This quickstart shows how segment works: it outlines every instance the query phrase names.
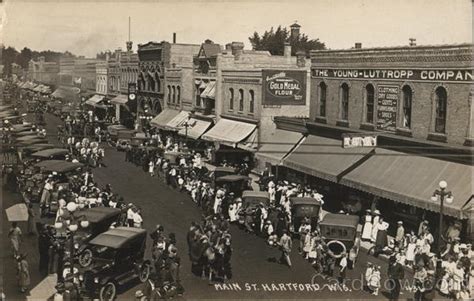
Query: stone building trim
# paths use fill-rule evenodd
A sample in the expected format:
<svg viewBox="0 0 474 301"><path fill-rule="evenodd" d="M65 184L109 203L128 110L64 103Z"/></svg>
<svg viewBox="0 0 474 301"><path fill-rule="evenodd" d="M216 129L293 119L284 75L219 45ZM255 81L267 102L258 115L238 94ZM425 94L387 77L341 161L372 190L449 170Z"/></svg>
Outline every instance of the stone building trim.
<svg viewBox="0 0 474 301"><path fill-rule="evenodd" d="M261 84L263 80L259 79L254 79L236 78L225 78L224 77L223 82L227 83L244 84Z"/></svg>

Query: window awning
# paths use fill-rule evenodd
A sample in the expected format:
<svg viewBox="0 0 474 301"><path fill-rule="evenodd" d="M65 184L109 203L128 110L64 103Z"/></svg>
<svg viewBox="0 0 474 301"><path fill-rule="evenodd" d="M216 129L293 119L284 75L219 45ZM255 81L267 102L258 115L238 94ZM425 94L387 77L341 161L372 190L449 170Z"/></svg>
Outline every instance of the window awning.
<svg viewBox="0 0 474 301"><path fill-rule="evenodd" d="M197 119L193 118L190 118L188 122L188 124L187 131L185 127L184 127L179 130L178 134L183 135L181 136L186 136L196 140L200 138L209 128L211 126L211 122Z"/></svg>
<svg viewBox="0 0 474 301"><path fill-rule="evenodd" d="M262 137L260 143L260 147L255 155L263 160L263 161L268 162L274 165L280 165L283 158L287 157L286 156L296 144L300 143L304 137L301 133L283 130L279 129L275 129L271 134L266 137Z"/></svg>
<svg viewBox="0 0 474 301"><path fill-rule="evenodd" d="M168 122L169 122L180 113L179 112L178 110L170 109L165 109L155 117L151 120L150 124L155 127L163 129L166 129Z"/></svg>
<svg viewBox="0 0 474 301"><path fill-rule="evenodd" d="M439 202L432 202L430 198L441 180L447 181L448 185L447 190L451 191L454 198L452 204L444 202L444 210L445 214L459 218L467 218L467 213L470 209L469 202L473 195L473 187L472 182L474 170L473 166L456 163L383 149L377 148L375 154L360 166L346 175L340 182L344 185L380 196L389 199L432 211L439 212Z"/></svg>
<svg viewBox="0 0 474 301"><path fill-rule="evenodd" d="M340 176L357 162L366 156L373 148L342 148L342 141L318 136L310 135L283 160L283 166L285 166L299 171L308 174L333 182L338 182Z"/></svg>
<svg viewBox="0 0 474 301"><path fill-rule="evenodd" d="M258 147L258 129L255 129L248 137L239 143L237 145L238 148L251 152L256 152Z"/></svg>
<svg viewBox="0 0 474 301"><path fill-rule="evenodd" d="M121 94L117 96L110 100L111 103L119 105L123 105L127 104L128 100L128 96L123 94Z"/></svg>
<svg viewBox="0 0 474 301"><path fill-rule="evenodd" d="M202 80L199 86L199 89L205 89L207 86L209 84L203 81Z"/></svg>
<svg viewBox="0 0 474 301"><path fill-rule="evenodd" d="M216 83L214 82L210 82L206 87L205 89L200 95L201 98L208 98L215 99L215 87Z"/></svg>
<svg viewBox="0 0 474 301"><path fill-rule="evenodd" d="M217 122L215 126L202 136L203 140L213 141L231 144L234 147L236 147L238 143L249 137L256 128L256 125L254 124L243 122L222 118Z"/></svg>
<svg viewBox="0 0 474 301"><path fill-rule="evenodd" d="M56 98L67 99L71 99L77 97L80 93L80 89L76 87L60 87L58 88L50 95Z"/></svg>
<svg viewBox="0 0 474 301"><path fill-rule="evenodd" d="M104 99L104 96L95 94L97 95L95 95L93 96L84 103L95 107L96 106Z"/></svg>
<svg viewBox="0 0 474 301"><path fill-rule="evenodd" d="M189 119L189 116L190 112L186 111L180 111L176 116L167 123L166 128L169 130L175 130L173 131L179 130L183 127L184 123Z"/></svg>

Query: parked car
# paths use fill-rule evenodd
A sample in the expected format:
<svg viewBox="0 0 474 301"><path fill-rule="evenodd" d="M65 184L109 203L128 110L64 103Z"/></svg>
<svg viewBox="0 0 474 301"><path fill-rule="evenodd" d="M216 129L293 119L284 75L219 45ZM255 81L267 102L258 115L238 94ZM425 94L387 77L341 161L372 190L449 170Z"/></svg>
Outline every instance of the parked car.
<svg viewBox="0 0 474 301"><path fill-rule="evenodd" d="M231 174L233 175L228 175L217 178L215 180L213 184L213 187L221 186L225 187L229 190L228 191L232 192L237 196L241 196L241 193L245 190L251 190L251 186L250 184L251 178L243 175Z"/></svg>
<svg viewBox="0 0 474 301"><path fill-rule="evenodd" d="M50 148L52 149L47 149L35 152L30 155L35 158L39 158L43 160L46 159L64 159L65 157L69 152L67 149L59 148Z"/></svg>
<svg viewBox="0 0 474 301"><path fill-rule="evenodd" d="M264 208L268 210L270 203L270 197L268 192L264 191L258 191L246 190L242 192L242 208L239 215L239 224L242 226L247 222L253 230L257 226L255 223L255 217L254 215L259 205L263 205Z"/></svg>
<svg viewBox="0 0 474 301"><path fill-rule="evenodd" d="M92 262L92 251L87 243L98 235L109 230L112 225L121 223L122 211L121 209L108 207L94 207L83 210L80 214L89 222L89 226L86 228L81 228L74 237L75 256L82 267L88 267Z"/></svg>
<svg viewBox="0 0 474 301"><path fill-rule="evenodd" d="M335 258L339 258L345 252L349 252L349 257L355 264L360 248L360 233L359 216L353 215L326 213L320 223L321 234L326 240L330 255Z"/></svg>
<svg viewBox="0 0 474 301"><path fill-rule="evenodd" d="M292 211L292 223L290 227L291 232L297 233L302 222L306 218L310 219L311 228L316 229L317 224L321 207L321 203L317 200L313 198L309 197L292 197L290 199Z"/></svg>
<svg viewBox="0 0 474 301"><path fill-rule="evenodd" d="M81 290L91 298L98 298L102 301L114 300L117 293L117 288L138 279L143 283L147 281L151 272L151 265L150 261L144 259L146 244L147 232L143 229L128 227L119 227L100 234L88 243L93 253L91 265L81 274L82 281Z"/></svg>

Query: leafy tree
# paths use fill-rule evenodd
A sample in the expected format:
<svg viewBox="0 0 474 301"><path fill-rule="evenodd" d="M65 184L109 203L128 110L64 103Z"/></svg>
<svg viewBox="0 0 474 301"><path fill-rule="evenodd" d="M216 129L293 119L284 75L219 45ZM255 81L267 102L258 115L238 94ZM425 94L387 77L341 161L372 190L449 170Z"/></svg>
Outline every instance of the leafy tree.
<svg viewBox="0 0 474 301"><path fill-rule="evenodd" d="M12 71L11 64L15 62L16 58L19 53L18 52L15 48L11 47L4 48L6 47L2 46L2 63L4 66L4 73L6 76L10 76Z"/></svg>
<svg viewBox="0 0 474 301"><path fill-rule="evenodd" d="M23 68L27 70L29 61L31 60L33 56L33 53L30 48L24 47L21 51L19 55L17 55L16 59L16 63L22 67Z"/></svg>
<svg viewBox="0 0 474 301"><path fill-rule="evenodd" d="M310 39L306 34L300 33L296 36L291 36L290 32L287 28L280 25L275 29L272 27L261 35L255 31L249 38L249 40L255 50L264 50L268 51L273 55L283 55L284 51L284 43L287 42L292 46L292 55L295 55L299 51L304 51L308 57L310 50L317 50L326 49L325 44L318 39Z"/></svg>

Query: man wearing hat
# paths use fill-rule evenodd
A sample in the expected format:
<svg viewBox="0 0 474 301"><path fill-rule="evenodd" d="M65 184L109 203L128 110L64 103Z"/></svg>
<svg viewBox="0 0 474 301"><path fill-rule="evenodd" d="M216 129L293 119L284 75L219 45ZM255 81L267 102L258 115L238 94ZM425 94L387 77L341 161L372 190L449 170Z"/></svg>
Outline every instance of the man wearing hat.
<svg viewBox="0 0 474 301"><path fill-rule="evenodd" d="M401 288L401 282L403 279L405 275L404 274L404 268L397 259L396 256L391 256L389 260L388 273L390 284L389 288L390 292L390 300L398 300L400 294Z"/></svg>
<svg viewBox="0 0 474 301"><path fill-rule="evenodd" d="M395 246L399 248L401 248L403 245L404 236L405 234L405 230L403 225L403 221L398 221L397 224L397 229L395 239Z"/></svg>
<svg viewBox="0 0 474 301"><path fill-rule="evenodd" d="M134 225L134 218L135 214L134 207L132 203L130 203L128 204L127 217L127 222L129 227L133 227Z"/></svg>

